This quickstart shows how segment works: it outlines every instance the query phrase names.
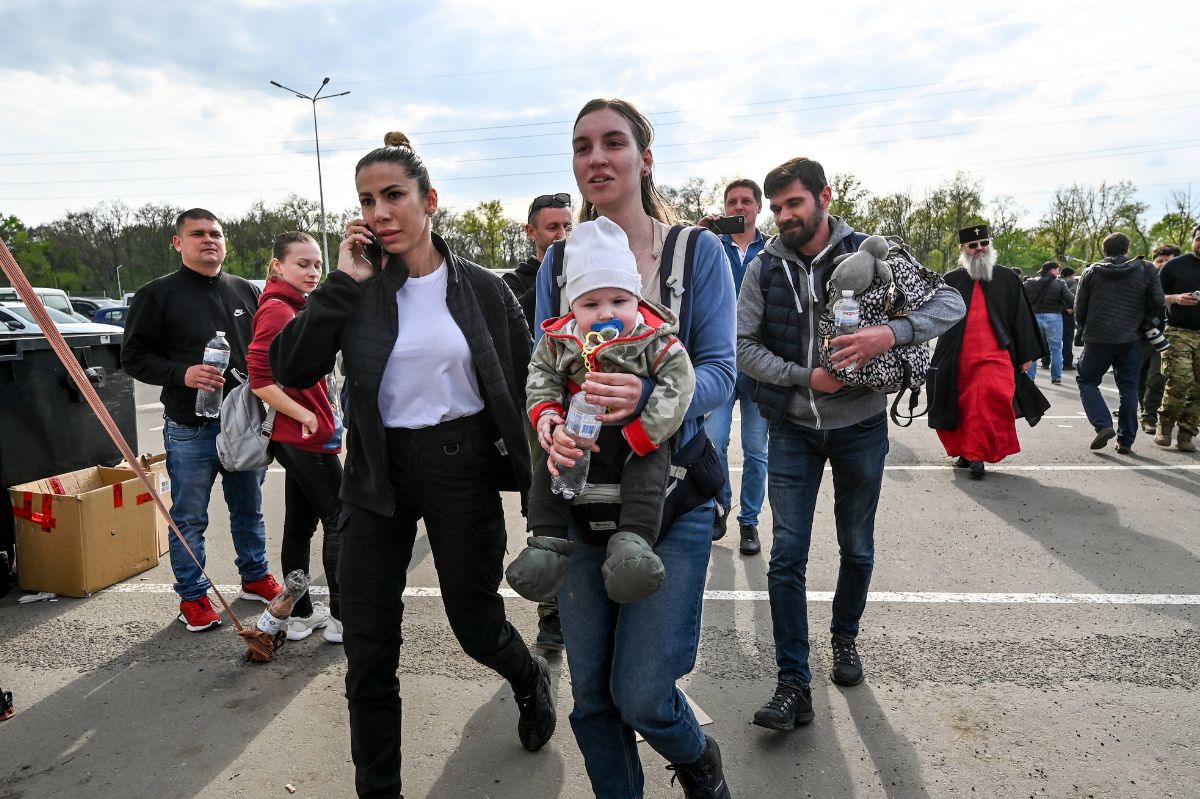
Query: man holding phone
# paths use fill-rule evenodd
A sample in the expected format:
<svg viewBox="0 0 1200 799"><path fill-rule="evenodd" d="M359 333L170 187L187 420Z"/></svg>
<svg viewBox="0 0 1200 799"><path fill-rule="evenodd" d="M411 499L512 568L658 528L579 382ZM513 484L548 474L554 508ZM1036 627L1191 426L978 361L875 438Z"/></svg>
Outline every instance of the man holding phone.
<svg viewBox="0 0 1200 799"><path fill-rule="evenodd" d="M751 380L739 371L733 394L727 402L708 416L704 426L720 457L725 473L725 481L714 526L713 541L725 536L728 515L732 507L732 494L728 464L728 451L735 403L740 405L742 447L744 460L739 505L740 552L745 555L757 555L761 549L757 527L766 489L768 427L751 395ZM740 291L747 264L761 252L766 242L764 234L756 228L755 222L762 209L762 190L752 179L740 178L729 183L724 192L724 217L712 214L698 221L698 225L708 227L719 235L731 266L736 291Z"/></svg>
<svg viewBox="0 0 1200 799"><path fill-rule="evenodd" d="M1154 441L1158 446L1171 447L1173 431L1177 428L1176 449L1186 452L1196 452L1194 440L1200 426L1200 322L1200 224L1192 230L1192 251L1173 258L1162 267L1160 274L1167 310L1165 333L1172 347L1161 355L1162 372L1166 379L1163 402L1158 412L1158 426Z"/></svg>

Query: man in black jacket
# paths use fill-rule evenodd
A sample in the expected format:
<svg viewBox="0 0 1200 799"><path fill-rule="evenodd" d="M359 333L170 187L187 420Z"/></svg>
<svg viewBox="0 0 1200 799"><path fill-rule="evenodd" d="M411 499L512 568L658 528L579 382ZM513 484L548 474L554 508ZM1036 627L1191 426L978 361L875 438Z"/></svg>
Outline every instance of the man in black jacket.
<svg viewBox="0 0 1200 799"><path fill-rule="evenodd" d="M535 322L535 281L537 272L551 244L568 237L573 227L571 212L571 197L566 192L548 195L540 195L533 200L529 209L525 231L534 247L534 255L522 262L514 271L504 274L502 278L518 299L532 335Z"/></svg>
<svg viewBox="0 0 1200 799"><path fill-rule="evenodd" d="M1193 229L1192 252L1185 253L1167 262L1160 272L1167 308L1166 335L1173 345L1162 357L1162 372L1166 379L1163 402L1159 412L1155 443L1166 448L1171 445L1173 428L1178 425L1176 448L1186 452L1196 452L1194 440L1200 426L1200 224Z"/></svg>
<svg viewBox="0 0 1200 799"><path fill-rule="evenodd" d="M1059 277L1060 264L1056 261L1047 261L1041 267L1039 277L1025 280L1024 289L1050 351L1051 382L1056 385L1062 383L1063 357L1063 313L1074 304L1074 293ZM1030 378L1036 378L1037 362L1031 364L1027 372Z"/></svg>
<svg viewBox="0 0 1200 799"><path fill-rule="evenodd" d="M1097 433L1090 446L1094 450L1102 449L1115 435L1118 453L1129 454L1137 432L1138 389L1142 359L1141 327L1164 304L1163 290L1154 266L1140 259L1128 258L1129 238L1122 233L1111 233L1102 242L1103 259L1086 270L1080 281L1075 307L1078 340L1082 340L1084 349L1077 365L1076 379L1085 413ZM1120 396L1117 431L1113 430L1111 413L1098 387L1111 365Z"/></svg>
<svg viewBox="0 0 1200 799"><path fill-rule="evenodd" d="M568 237L573 227L570 195L566 193L537 196L530 205L525 230L534 248L534 255L522 262L514 271L501 276L517 298L533 336L536 316L535 282L538 270L551 244ZM556 601L538 603L539 630L536 642L543 649L560 651L565 647ZM531 441L531 448L536 449L536 441Z"/></svg>
<svg viewBox="0 0 1200 799"><path fill-rule="evenodd" d="M939 338L932 362L929 422L958 468L969 468L972 478L983 478L985 462L995 463L1020 451L1015 424L1014 401L1022 380L1031 400L1018 404L1020 414L1034 425L1047 405L1033 384L1017 372L1026 370L1047 349L1020 280L1009 268L997 267L987 225L977 225L960 230L960 267L944 275L946 283L959 291L967 305L967 315Z"/></svg>
<svg viewBox="0 0 1200 799"><path fill-rule="evenodd" d="M225 379L217 368L201 363L206 345L218 330L223 332L231 348L229 368L246 374L246 351L252 335L259 291L245 279L222 272L226 249L221 225L212 213L198 208L183 212L177 219L173 246L181 254L182 266L174 273L151 281L138 291L131 302L122 351L122 366L134 379L163 387L160 395L165 415L164 438L172 500L171 516L200 562L197 566L175 535L170 538L171 561L181 602L179 619L194 633L222 623L206 595L210 584L201 571L205 561L204 539L210 495L216 476L220 472L242 586L240 597L269 603L282 589L269 570L266 554L266 535L261 509L261 486L266 470L227 472L222 469L215 449L220 420L199 417L195 411L197 391L221 392Z"/></svg>

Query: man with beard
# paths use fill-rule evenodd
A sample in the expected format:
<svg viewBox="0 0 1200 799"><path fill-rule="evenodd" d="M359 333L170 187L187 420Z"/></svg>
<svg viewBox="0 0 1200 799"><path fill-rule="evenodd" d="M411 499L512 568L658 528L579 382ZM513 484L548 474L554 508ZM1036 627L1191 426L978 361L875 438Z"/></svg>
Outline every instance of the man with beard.
<svg viewBox="0 0 1200 799"><path fill-rule="evenodd" d="M930 424L958 468L969 468L971 478L982 479L986 463L994 463L1020 451L1015 422L1014 399L1019 381L1032 362L1046 352L1045 343L1019 279L1010 269L996 268L997 254L992 246L987 224L982 224L959 230L960 248L959 267L945 275L945 282L959 291L967 305L966 317L939 338L933 357L934 378L930 386ZM1028 407L1027 418L1041 415Z"/></svg>
<svg viewBox="0 0 1200 799"><path fill-rule="evenodd" d="M773 513L773 537L768 582L779 683L772 699L754 714L754 724L783 731L813 720L806 591L806 573L816 501L826 463L833 472L835 525L840 553L840 569L832 607L833 682L849 687L863 681L863 669L855 643L873 569L875 517L888 447L886 394L843 385L820 366L816 320L827 302L827 287L836 256L855 251L867 237L827 211L833 196L820 163L799 157L769 171L763 187L780 232L747 267L738 299L737 366L755 382L755 401L769 422L768 493ZM836 368L859 367L898 344L925 342L951 328L964 314L964 303L956 290L942 285L925 304L902 318L834 338ZM904 269L907 262L896 260L892 269Z"/></svg>

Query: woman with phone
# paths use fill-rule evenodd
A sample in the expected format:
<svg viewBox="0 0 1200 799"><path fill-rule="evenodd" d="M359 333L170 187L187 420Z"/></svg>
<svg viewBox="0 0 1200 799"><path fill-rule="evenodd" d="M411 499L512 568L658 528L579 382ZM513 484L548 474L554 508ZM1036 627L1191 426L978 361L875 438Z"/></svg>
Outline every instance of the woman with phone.
<svg viewBox="0 0 1200 799"><path fill-rule="evenodd" d="M596 796L641 798L644 784L635 732L670 763L687 797L730 797L716 741L702 731L676 681L693 669L699 641L702 602L714 521L714 499L682 512L661 531L655 551L665 565L666 577L657 593L637 603L618 605L606 593L600 567L606 556L606 545L585 543L572 526L570 568L558 601L571 672L574 707L570 719ZM642 279L644 297L660 302L660 258L674 215L653 182L652 125L631 103L618 99L595 99L582 106L573 129L573 171L583 199L580 222L606 216L624 229ZM715 234L697 230L690 286L684 286L683 302L692 302L678 335L692 359L696 389L678 436L679 450L703 434L702 417L729 399L735 376L735 302L729 265ZM641 378L624 373L590 373L582 386L589 401L609 408L601 422L618 422L638 413L648 391ZM571 465L583 454L559 425L548 453L551 468ZM537 297L538 324L558 311L552 308L550 254L538 274Z"/></svg>
<svg viewBox="0 0 1200 799"><path fill-rule="evenodd" d="M498 591L507 539L499 490L528 491L532 475L524 427L524 383L530 355L529 331L515 297L497 274L456 256L430 227L439 200L425 165L402 134L389 134L383 146L360 159L354 173L363 218L351 220L338 251L338 269L310 296L307 309L280 334L271 350L275 373L286 385L305 385L332 368L336 354L342 352L353 420L348 436L340 576L352 752L359 796L398 797L400 793L401 700L396 672L401 646L402 597L419 519L423 518L449 623L465 652L510 682L519 708L518 736L525 749L539 750L553 734L556 721L548 666L541 656L533 656L508 620Z"/></svg>
<svg viewBox="0 0 1200 799"><path fill-rule="evenodd" d="M271 371L268 352L273 339L307 304L307 295L317 287L322 273L321 253L313 237L303 232L288 232L275 237L266 278L266 286L259 299L247 361L251 391L276 412L270 452L285 471L285 515L280 556L284 575L298 569L309 572L311 540L319 520L323 529L322 562L330 593L329 605L312 602L307 592L296 601L287 629L288 640L300 640L323 628L326 641L341 643L341 618L337 577L341 504L342 465L338 456L342 447L342 425L331 403L331 389L325 377L305 388L280 388Z"/></svg>

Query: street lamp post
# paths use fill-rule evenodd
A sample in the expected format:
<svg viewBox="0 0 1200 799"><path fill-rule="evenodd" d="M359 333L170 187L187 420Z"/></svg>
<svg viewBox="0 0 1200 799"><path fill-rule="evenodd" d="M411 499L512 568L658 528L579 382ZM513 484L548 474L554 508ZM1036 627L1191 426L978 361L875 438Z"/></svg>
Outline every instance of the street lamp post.
<svg viewBox="0 0 1200 799"><path fill-rule="evenodd" d="M331 99L336 97L348 95L349 91L322 97L321 92L330 81L330 77L325 77L321 85L311 97L272 80L270 84L290 92L302 99L310 100L313 108L314 134L317 159L319 192L321 211L323 271L327 276L329 265L326 216L323 194L323 181L321 171L318 128L317 121L316 102L321 99Z"/></svg>
<svg viewBox="0 0 1200 799"><path fill-rule="evenodd" d="M124 268L124 264L119 264L116 268L116 277L118 285L118 299L123 299L123 294L120 275L120 270Z"/></svg>

